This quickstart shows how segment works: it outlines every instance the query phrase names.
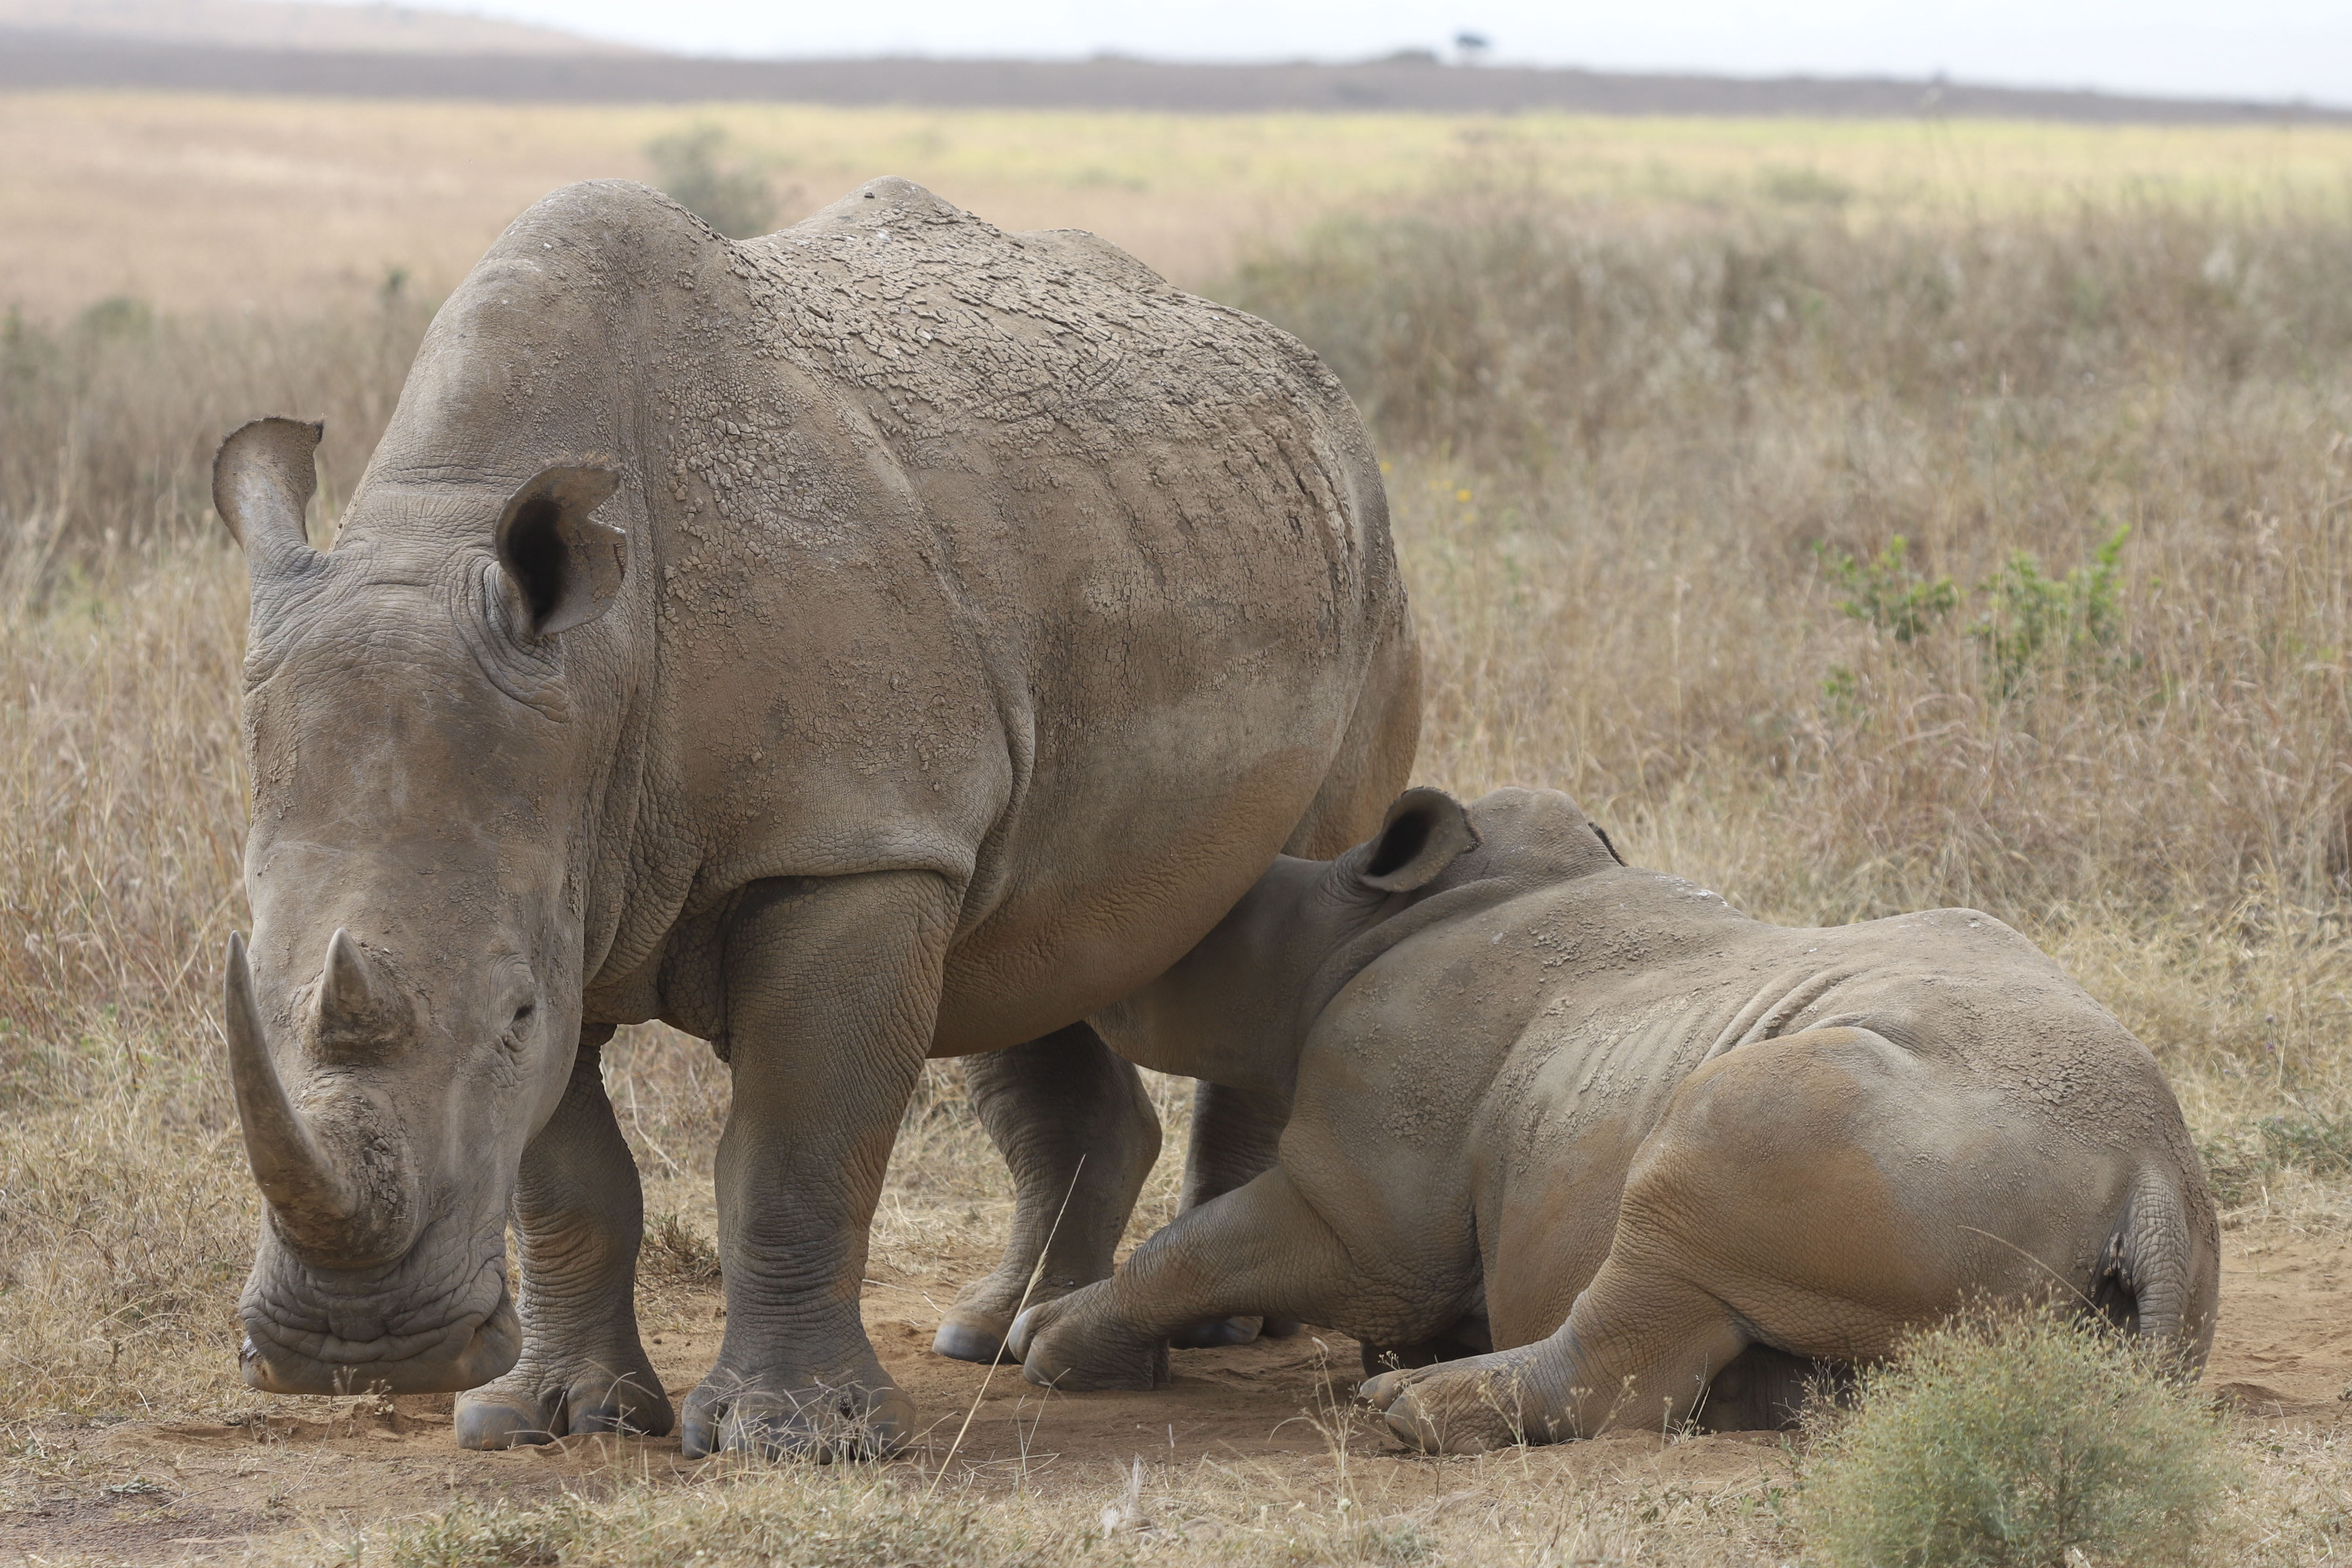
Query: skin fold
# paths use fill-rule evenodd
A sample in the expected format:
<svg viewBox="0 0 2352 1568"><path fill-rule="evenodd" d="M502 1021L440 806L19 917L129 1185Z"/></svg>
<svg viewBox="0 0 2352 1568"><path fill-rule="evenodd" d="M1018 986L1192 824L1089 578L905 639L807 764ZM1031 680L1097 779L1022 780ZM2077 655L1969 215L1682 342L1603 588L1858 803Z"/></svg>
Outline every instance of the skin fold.
<svg viewBox="0 0 2352 1568"><path fill-rule="evenodd" d="M229 1069L268 1212L241 1310L247 1381L277 1392L460 1389L458 1440L485 1448L587 1430L682 1431L686 1449L872 1455L905 1440L913 1412L874 1356L857 1313L867 1228L898 1122L927 1056L979 1055L974 1093L1021 1195L1006 1265L960 1301L942 1333L951 1353L992 1356L1041 1255L1047 1298L1100 1278L1160 1135L1134 1071L1086 1022L1192 948L1282 851L1328 855L1372 829L1410 764L1418 731L1419 666L1375 459L1347 395L1312 353L1265 323L1181 293L1091 235L1003 233L904 181L883 179L781 234L737 244L645 187L612 181L559 190L515 222L437 314L384 435L324 552L305 535L318 425L262 419L232 434L215 464L215 498L252 570L243 732L255 795L245 874L256 925L224 982ZM728 1323L717 1366L674 1412L643 1354L631 1303L642 1200L597 1065L614 1027L656 1018L709 1040L733 1071L733 1107L715 1163ZM1284 1105L1244 1081L1209 1109L1194 1161L1203 1194L1262 1169ZM509 1228L522 1268L519 1299L505 1283Z"/></svg>
<svg viewBox="0 0 2352 1568"><path fill-rule="evenodd" d="M1552 791L1499 790L1465 809L1433 789L1402 796L1381 835L1328 863L1284 857L1193 953L1098 1021L1108 1038L1147 1062L1156 1042L1212 1038L1296 1092L1276 1167L1176 1218L1105 1281L1025 1312L1012 1335L1031 1380L1067 1390L1150 1387L1166 1376L1165 1335L1206 1319L1261 1312L1328 1324L1367 1343L1365 1396L1408 1444L1462 1453L1692 1419L1725 1428L1784 1423L1809 1377L1887 1354L1906 1331L1980 1300L2075 1301L2201 1365L2212 1336L2220 1259L2215 1213L2177 1104L2148 1051L2022 936L1984 914L1948 909L1817 930L1761 924L1682 879L1622 865L1572 800Z"/></svg>

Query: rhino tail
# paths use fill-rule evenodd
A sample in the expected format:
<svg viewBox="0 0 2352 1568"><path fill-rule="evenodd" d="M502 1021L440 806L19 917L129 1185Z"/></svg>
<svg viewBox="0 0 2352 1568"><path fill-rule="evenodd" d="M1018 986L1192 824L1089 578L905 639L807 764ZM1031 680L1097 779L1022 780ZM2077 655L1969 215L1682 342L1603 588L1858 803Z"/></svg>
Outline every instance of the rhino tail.
<svg viewBox="0 0 2352 1568"><path fill-rule="evenodd" d="M2200 1244L2180 1181L2150 1168L2136 1181L2108 1241L2090 1295L2093 1308L2123 1332L2180 1356L2189 1370L2201 1365L2212 1334L2213 1306L2218 1291L2218 1260L2211 1247Z"/></svg>

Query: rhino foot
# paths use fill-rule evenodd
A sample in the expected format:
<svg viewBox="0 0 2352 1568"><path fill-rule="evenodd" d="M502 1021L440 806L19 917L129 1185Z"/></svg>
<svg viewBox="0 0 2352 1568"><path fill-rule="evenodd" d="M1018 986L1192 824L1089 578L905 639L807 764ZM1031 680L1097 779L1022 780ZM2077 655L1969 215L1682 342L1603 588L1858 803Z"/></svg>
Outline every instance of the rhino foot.
<svg viewBox="0 0 2352 1568"><path fill-rule="evenodd" d="M932 1351L944 1357L979 1364L1001 1363L1011 1358L1006 1354L1007 1320L966 1311L959 1306L944 1316L933 1340Z"/></svg>
<svg viewBox="0 0 2352 1568"><path fill-rule="evenodd" d="M1074 1287L1066 1283L1055 1287L1042 1284L1033 1289L1025 1277L1008 1282L995 1274L967 1289L943 1317L931 1346L935 1353L950 1358L982 1364L1020 1361L1009 1350L1007 1342L1015 1315L1028 1306L1037 1306L1064 1298Z"/></svg>
<svg viewBox="0 0 2352 1568"><path fill-rule="evenodd" d="M912 1437L915 1405L873 1361L862 1373L830 1382L747 1375L730 1369L723 1360L688 1396L681 1435L684 1457L696 1459L721 1452L740 1452L765 1458L800 1458L823 1463L883 1458L900 1451Z"/></svg>
<svg viewBox="0 0 2352 1568"><path fill-rule="evenodd" d="M1506 1353L1388 1372L1361 1385L1358 1395L1383 1415L1392 1434L1406 1444L1430 1453L1475 1454L1505 1448L1553 1441L1552 1425L1525 1375L1520 1357Z"/></svg>
<svg viewBox="0 0 2352 1568"><path fill-rule="evenodd" d="M529 1356L508 1375L457 1396L455 1425L458 1446L472 1449L497 1449L550 1442L564 1437L592 1433L664 1437L673 1428L674 1410L651 1366L639 1349L622 1371L583 1361L564 1366L535 1362Z"/></svg>
<svg viewBox="0 0 2352 1568"><path fill-rule="evenodd" d="M1104 1281L1055 1301L1029 1308L1013 1323L1007 1343L1022 1359L1028 1382L1066 1392L1153 1389L1171 1381L1167 1340L1139 1335L1115 1319L1109 1309L1111 1283Z"/></svg>

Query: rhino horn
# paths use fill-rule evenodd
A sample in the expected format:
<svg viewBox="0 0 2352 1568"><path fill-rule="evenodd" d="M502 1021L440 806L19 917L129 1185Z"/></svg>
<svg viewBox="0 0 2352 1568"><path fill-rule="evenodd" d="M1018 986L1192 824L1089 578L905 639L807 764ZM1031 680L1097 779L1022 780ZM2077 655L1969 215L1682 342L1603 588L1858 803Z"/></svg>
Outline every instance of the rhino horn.
<svg viewBox="0 0 2352 1568"><path fill-rule="evenodd" d="M375 980L364 952L345 929L338 927L331 939L317 998L318 1032L322 1040L334 1037L363 1036L382 1026L394 1009Z"/></svg>
<svg viewBox="0 0 2352 1568"><path fill-rule="evenodd" d="M358 1207L350 1184L334 1170L303 1117L287 1095L268 1049L247 951L240 936L231 934L226 977L226 1030L230 1072L252 1174L275 1211L294 1234L330 1232L352 1218Z"/></svg>

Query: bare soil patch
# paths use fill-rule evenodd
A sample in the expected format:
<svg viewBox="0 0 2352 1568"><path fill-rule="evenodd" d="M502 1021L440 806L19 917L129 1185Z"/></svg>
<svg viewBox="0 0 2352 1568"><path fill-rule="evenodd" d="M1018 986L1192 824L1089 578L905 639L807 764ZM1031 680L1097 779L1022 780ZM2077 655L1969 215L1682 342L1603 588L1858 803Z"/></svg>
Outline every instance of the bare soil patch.
<svg viewBox="0 0 2352 1568"><path fill-rule="evenodd" d="M935 1356L928 1348L937 1312L978 1251L918 1275L887 1269L866 1291L866 1320L885 1364L916 1400L929 1426L898 1467L922 1474L948 1465L943 1485L974 1493L1080 1501L1114 1499L1137 1459L1160 1481L1215 1466L1286 1498L1333 1469L1335 1441L1345 1441L1352 1482L1370 1506L1440 1508L1507 1462L1519 1488L1571 1490L1594 1486L1701 1494L1749 1493L1790 1479L1795 1452L1778 1433L1675 1437L1643 1431L1476 1460L1429 1460L1331 1416L1357 1381L1357 1343L1324 1330L1236 1348L1175 1353L1173 1385L1152 1394L1053 1395L1024 1383L1015 1366L987 1369ZM569 1489L599 1495L628 1481L688 1480L709 1470L682 1458L677 1439L585 1437L501 1453L462 1452L452 1445L450 1396L285 1401L238 1424L173 1419L39 1431L36 1441L66 1469L0 1517L0 1562L84 1557L133 1563L242 1554L260 1539L289 1531L328 1531L443 1511L461 1500L530 1502ZM2352 1322L2343 1312L2342 1282L2352 1270L2352 1237L2269 1226L2226 1237L2222 1317L2206 1381L2254 1429L2316 1433L2342 1427L2352 1416ZM647 1303L649 1349L673 1398L681 1400L716 1354L724 1324L718 1291L671 1289Z"/></svg>

